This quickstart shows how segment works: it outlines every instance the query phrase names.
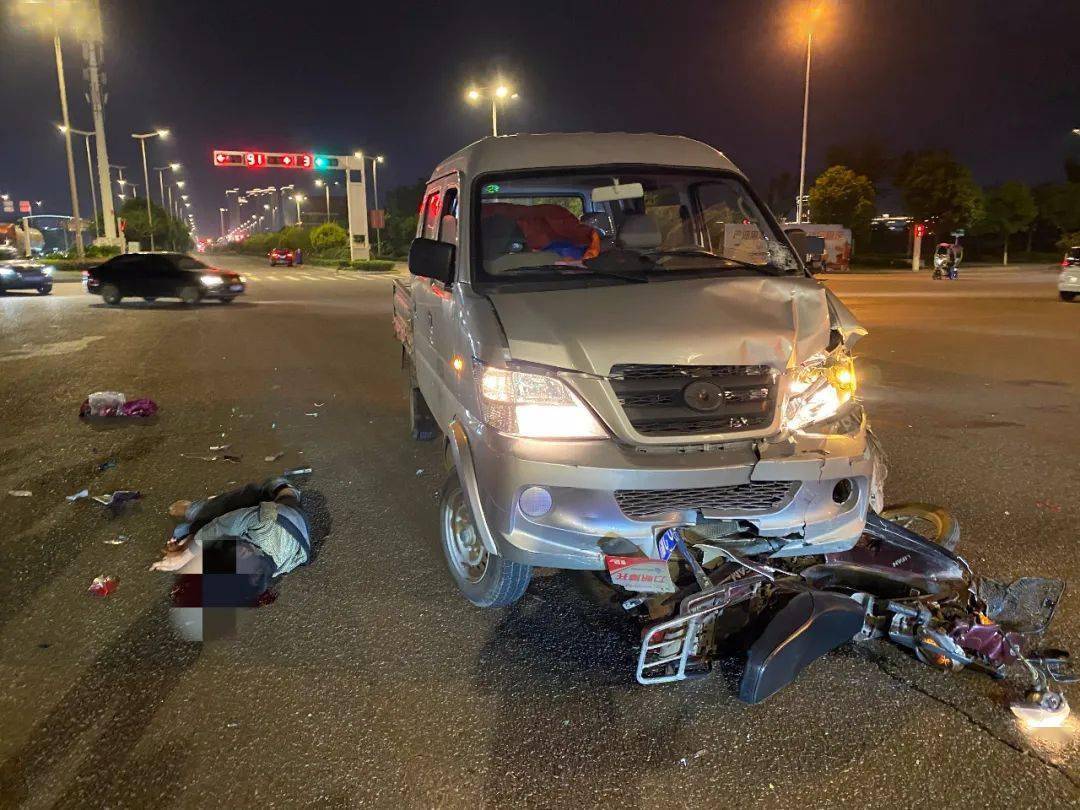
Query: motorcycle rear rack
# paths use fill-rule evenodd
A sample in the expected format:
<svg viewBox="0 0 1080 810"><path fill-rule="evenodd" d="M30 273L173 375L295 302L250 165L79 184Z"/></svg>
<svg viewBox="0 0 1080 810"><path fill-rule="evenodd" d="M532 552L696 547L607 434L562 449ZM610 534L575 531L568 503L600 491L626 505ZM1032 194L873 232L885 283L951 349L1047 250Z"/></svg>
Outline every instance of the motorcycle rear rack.
<svg viewBox="0 0 1080 810"><path fill-rule="evenodd" d="M636 680L644 685L684 680L697 674L687 672L692 656L699 650L702 633L721 611L729 607L752 597L767 578L759 574L751 574L691 595L683 600L677 617L647 627L643 634L636 671ZM711 664L706 664L703 675Z"/></svg>

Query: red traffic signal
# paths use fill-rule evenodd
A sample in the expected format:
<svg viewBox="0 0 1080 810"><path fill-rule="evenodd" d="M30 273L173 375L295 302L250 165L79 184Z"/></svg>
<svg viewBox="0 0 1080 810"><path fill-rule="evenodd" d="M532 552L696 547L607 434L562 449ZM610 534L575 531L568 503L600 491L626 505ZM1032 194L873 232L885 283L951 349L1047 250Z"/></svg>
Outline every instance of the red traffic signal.
<svg viewBox="0 0 1080 810"><path fill-rule="evenodd" d="M246 151L213 150L213 164L220 167L239 166L256 169L266 167L294 169L312 169L315 164L314 156L309 153L274 153Z"/></svg>
<svg viewBox="0 0 1080 810"><path fill-rule="evenodd" d="M923 223L916 223L913 230L915 238L920 238L926 235L926 225Z"/></svg>

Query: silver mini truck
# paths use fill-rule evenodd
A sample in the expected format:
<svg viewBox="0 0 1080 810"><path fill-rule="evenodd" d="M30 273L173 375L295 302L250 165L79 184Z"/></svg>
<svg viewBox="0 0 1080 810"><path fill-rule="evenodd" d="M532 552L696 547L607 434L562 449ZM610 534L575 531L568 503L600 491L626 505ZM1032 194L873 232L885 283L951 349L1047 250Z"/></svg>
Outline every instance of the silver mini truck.
<svg viewBox="0 0 1080 810"><path fill-rule="evenodd" d="M849 550L862 534L868 507L879 508L885 467L858 398L851 345L864 332L847 309L803 268L794 247L738 169L717 150L688 138L645 134L546 134L485 138L452 155L434 170L426 190L409 259L410 279L394 285L394 322L408 368L413 437L422 440L443 437L449 469L441 500L440 531L449 570L465 597L480 607L505 606L522 597L535 567L594 570L629 596L674 591L668 571L670 528L701 548L781 558Z"/></svg>

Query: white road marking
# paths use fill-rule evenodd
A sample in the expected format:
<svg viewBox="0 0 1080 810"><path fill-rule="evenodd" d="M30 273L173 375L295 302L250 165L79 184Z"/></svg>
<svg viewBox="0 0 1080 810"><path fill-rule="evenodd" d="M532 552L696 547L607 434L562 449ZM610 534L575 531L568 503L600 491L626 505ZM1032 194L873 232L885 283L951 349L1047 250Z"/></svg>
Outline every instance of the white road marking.
<svg viewBox="0 0 1080 810"><path fill-rule="evenodd" d="M86 349L90 344L103 339L104 335L91 335L72 340L46 344L28 344L18 349L14 349L0 355L0 362L23 359L55 356L73 353Z"/></svg>

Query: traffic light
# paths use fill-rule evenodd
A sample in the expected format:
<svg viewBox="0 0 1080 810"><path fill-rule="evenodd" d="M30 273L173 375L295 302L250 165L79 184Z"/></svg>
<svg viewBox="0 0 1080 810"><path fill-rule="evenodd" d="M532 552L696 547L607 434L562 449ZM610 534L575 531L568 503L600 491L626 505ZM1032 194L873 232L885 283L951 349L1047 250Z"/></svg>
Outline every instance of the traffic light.
<svg viewBox="0 0 1080 810"><path fill-rule="evenodd" d="M327 156L315 156L309 153L278 153L247 151L214 150L212 163L216 166L223 167L240 166L255 169L267 167L278 168L310 170L314 168L338 168L338 159Z"/></svg>
<svg viewBox="0 0 1080 810"><path fill-rule="evenodd" d="M314 158L314 165L317 170L332 169L340 168L338 158L325 155L316 155Z"/></svg>
<svg viewBox="0 0 1080 810"><path fill-rule="evenodd" d="M213 163L217 166L239 166L244 165L243 153L240 152L215 150L213 154Z"/></svg>
<svg viewBox="0 0 1080 810"><path fill-rule="evenodd" d="M926 230L926 225L923 223L916 223L914 226L914 236L917 238L921 238L925 236Z"/></svg>

